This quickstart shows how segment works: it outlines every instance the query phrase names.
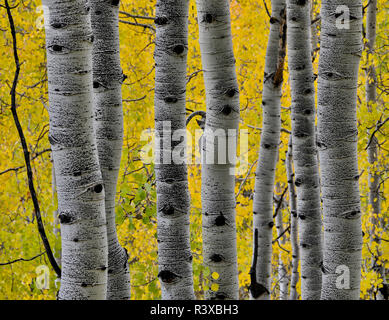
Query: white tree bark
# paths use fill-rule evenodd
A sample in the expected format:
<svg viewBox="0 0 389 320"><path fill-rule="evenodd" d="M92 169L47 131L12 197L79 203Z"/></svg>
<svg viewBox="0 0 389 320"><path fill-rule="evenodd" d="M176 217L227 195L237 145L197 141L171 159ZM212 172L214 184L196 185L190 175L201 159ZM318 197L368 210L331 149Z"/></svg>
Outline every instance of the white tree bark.
<svg viewBox="0 0 389 320"><path fill-rule="evenodd" d="M275 213L276 217L275 216L277 235L277 240L280 248L279 252L278 261L278 274L279 296L279 300L288 300L288 290L289 280L287 270L285 265L282 259L282 249L285 242L285 230L283 221L282 210L284 200L282 195L278 200L277 209ZM279 183L276 187L279 189ZM277 190L280 192L282 190ZM286 189L285 192L286 194Z"/></svg>
<svg viewBox="0 0 389 320"><path fill-rule="evenodd" d="M215 299L238 299L238 293L239 289L237 259L235 196L234 190L235 184L234 168L235 170L236 140L240 117L239 90L236 74L231 31L230 7L228 0L196 0L199 28L200 44L206 92L206 102L207 108L205 129L202 141L202 152L203 156L202 171L203 249L204 264L210 268L211 274L215 272L220 276L213 280L219 287L217 291L208 290L206 298ZM215 143L211 137L218 133L230 138L227 147L221 146L224 139L220 138ZM213 164L210 158L219 153ZM228 158L227 153L233 156Z"/></svg>
<svg viewBox="0 0 389 320"><path fill-rule="evenodd" d="M280 112L281 108L281 94L284 51L282 50L285 43L285 0L272 0L272 15L266 56L262 98L263 119L261 137L261 143L259 151L259 158L256 173L253 206L253 219L254 229L258 229L258 249L257 280L259 284L263 286L270 292L271 282L272 231L274 226L273 217L273 193L275 178L276 162L277 164L280 138L281 122ZM257 297L253 296L254 299L269 299L270 297L267 293Z"/></svg>
<svg viewBox="0 0 389 320"><path fill-rule="evenodd" d="M61 225L62 247L62 264L61 287L58 295L58 299L106 299L106 293L108 260L106 222L104 207L104 190L94 135L92 105L92 34L88 7L83 0L52 0L43 2L46 7L45 16L48 80L49 88L49 103L50 129L49 138L53 154L58 196L58 208Z"/></svg>
<svg viewBox="0 0 389 320"><path fill-rule="evenodd" d="M90 0L91 14L91 21L94 39L93 44L93 72L94 122L99 160L105 191L105 208L107 223L108 257L108 277L107 300L130 300L130 276L128 264L128 255L126 250L120 246L117 236L115 220L115 201L117 181L120 167L123 139L123 117L121 88L123 80L123 74L120 63L119 29L118 25L119 1Z"/></svg>
<svg viewBox="0 0 389 320"><path fill-rule="evenodd" d="M311 37L310 0L287 0L287 31L288 63L290 76L291 96L292 102L291 109L293 144L293 160L295 172L295 185L297 189L297 215L299 219L299 246L301 266L301 296L303 300L320 300L322 277L321 270L322 256L321 233L322 224L321 217L321 206L319 174L316 144L315 118L315 93L314 78L311 54Z"/></svg>
<svg viewBox="0 0 389 320"><path fill-rule="evenodd" d="M288 183L289 198L289 202L291 217L290 238L292 250L292 272L290 284L290 289L289 300L297 300L298 294L296 287L299 279L299 260L300 258L298 240L298 227L297 204L297 198L294 181L293 160L293 148L292 141L293 139L291 135L288 144L288 150L286 154L286 168Z"/></svg>
<svg viewBox="0 0 389 320"><path fill-rule="evenodd" d="M192 255L190 245L189 218L190 212L190 197L188 189L187 168L185 161L180 164L174 154L178 148L180 154L186 154L186 135L185 103L186 99L186 79L188 44L188 18L189 0L157 0L155 23L157 27L155 57L156 69L155 84L156 163L155 167L157 183L158 250L159 277L162 290L162 299L174 300L183 299L187 300L195 298L194 294L192 270ZM180 131L180 139L175 139L172 135ZM165 143L171 140L171 146Z"/></svg>
<svg viewBox="0 0 389 320"><path fill-rule="evenodd" d="M362 235L361 219L357 146L357 120L356 113L358 70L362 49L362 2L358 0L323 0L321 10L322 27L321 32L321 46L319 66L318 91L318 144L321 169L321 177L324 223L324 238L323 281L321 298L325 300L350 299L359 299L360 291Z"/></svg>

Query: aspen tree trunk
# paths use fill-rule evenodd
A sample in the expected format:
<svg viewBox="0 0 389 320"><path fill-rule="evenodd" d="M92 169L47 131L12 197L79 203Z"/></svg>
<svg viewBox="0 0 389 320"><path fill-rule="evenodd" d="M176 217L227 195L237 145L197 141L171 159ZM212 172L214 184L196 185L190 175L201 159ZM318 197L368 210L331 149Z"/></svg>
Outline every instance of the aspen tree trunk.
<svg viewBox="0 0 389 320"><path fill-rule="evenodd" d="M367 8L366 33L367 42L366 44L367 48L368 64L371 57L371 63L368 65L366 81L366 100L370 113L372 110L372 104L376 103L376 88L377 82L376 75L376 71L373 59L374 50L376 38L376 22L377 0L371 0ZM377 173L378 158L378 140L374 137L371 141L367 150L368 152L368 161L371 167L372 167L369 173L369 203L372 208L371 222L372 224L371 236L373 240L376 237L375 232L376 227L379 222L380 208L379 182L380 178L378 171Z"/></svg>
<svg viewBox="0 0 389 320"><path fill-rule="evenodd" d="M356 113L358 70L362 49L362 2L358 0L323 0L321 10L322 27L318 85L318 144L320 158L324 224L324 238L323 281L321 298L325 300L334 300L341 299L346 300L359 299L360 291L361 261L362 238L357 147L357 120Z"/></svg>
<svg viewBox="0 0 389 320"><path fill-rule="evenodd" d="M59 217L61 224L62 250L62 264L61 287L58 295L58 299L106 299L108 257L106 223L104 208L104 190L94 135L92 104L92 35L89 11L84 0L52 0L42 2L46 6L45 17L49 103L50 129L49 138L53 154L57 187Z"/></svg>
<svg viewBox="0 0 389 320"><path fill-rule="evenodd" d="M300 255L299 256L298 233L298 227L297 204L297 198L294 181L293 162L293 150L292 141L293 139L291 135L288 144L288 150L286 156L286 169L288 182L289 198L289 202L291 217L290 238L292 250L292 272L290 285L290 289L289 300L297 300L298 294L296 288L299 278L299 270L298 272Z"/></svg>
<svg viewBox="0 0 389 320"><path fill-rule="evenodd" d="M108 277L107 300L130 300L130 276L128 264L128 255L126 250L120 246L116 232L115 215L115 203L116 189L120 166L123 140L123 116L121 86L124 79L120 63L119 28L118 21L119 1L90 0L91 12L91 21L94 39L93 44L93 72L94 122L99 160L105 191L105 208L107 224L108 256Z"/></svg>
<svg viewBox="0 0 389 320"><path fill-rule="evenodd" d="M239 89L237 81L234 56L232 43L230 9L229 0L196 0L197 8L201 51L206 93L206 102L207 108L205 129L202 141L202 191L203 255L205 265L210 268L211 274L217 272L220 278L212 280L219 286L217 291L208 290L206 298L215 299L238 299L238 293L239 289L237 259L235 196L234 190L235 184L235 169L236 141L240 118ZM221 134L215 143L214 138L216 134ZM224 147L222 142L226 142L228 135L228 145ZM214 161L210 160L214 156Z"/></svg>
<svg viewBox="0 0 389 320"><path fill-rule="evenodd" d="M299 221L299 246L301 266L301 296L303 300L320 300L322 279L321 268L322 256L321 233L321 205L318 163L315 134L315 91L311 52L311 33L310 2L306 0L287 0L287 30L288 62L290 77L292 108L291 112L292 126L293 159L295 172L295 184L297 191L297 214Z"/></svg>
<svg viewBox="0 0 389 320"><path fill-rule="evenodd" d="M271 282L272 231L274 225L273 218L273 193L275 178L276 165L278 158L278 151L280 139L281 121L280 113L281 107L281 95L283 64L279 62L283 59L284 52L282 47L285 43L286 32L285 27L285 0L272 0L272 17L270 20L270 31L266 55L262 97L263 119L258 163L256 173L253 206L253 219L254 229L258 229L258 248L257 279L258 283L262 285L270 292ZM255 299L263 298L268 299L271 296L266 294L259 297L251 297Z"/></svg>
<svg viewBox="0 0 389 320"><path fill-rule="evenodd" d="M188 51L188 16L189 0L157 0L155 24L157 28L155 56L156 69L155 82L155 117L156 139L156 156L157 200L158 234L158 251L159 277L162 290L162 299L194 299L192 268L192 255L190 245L189 218L190 212L190 197L188 188L186 159L179 160L174 154L186 154L186 121L185 116L187 55ZM178 139L173 136L178 133L180 137Z"/></svg>

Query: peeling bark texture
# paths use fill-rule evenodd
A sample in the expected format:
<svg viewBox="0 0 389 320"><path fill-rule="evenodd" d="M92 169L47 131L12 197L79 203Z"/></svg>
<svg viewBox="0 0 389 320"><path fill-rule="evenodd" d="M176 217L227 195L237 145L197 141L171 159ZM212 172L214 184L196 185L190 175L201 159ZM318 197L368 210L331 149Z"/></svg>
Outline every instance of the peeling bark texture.
<svg viewBox="0 0 389 320"><path fill-rule="evenodd" d="M279 296L279 300L288 300L288 290L289 280L288 275L285 264L282 259L282 251L281 247L285 244L285 239L284 235L285 231L283 223L282 210L281 210L283 203L283 199L281 196L278 201L279 201L278 205L280 209L276 214L277 214L275 218L276 223L277 237L280 248L279 252L278 263L278 274ZM279 184L277 187L279 188Z"/></svg>
<svg viewBox="0 0 389 320"><path fill-rule="evenodd" d="M299 245L301 269L301 296L303 300L319 300L321 295L322 274L321 269L322 255L321 232L322 225L321 216L321 206L319 174L316 143L315 118L316 114L315 107L315 93L314 78L311 54L311 34L310 1L287 0L287 31L288 61L290 77L291 95L292 102L291 107L293 155L293 160L295 172L295 184L297 191L297 214L299 221Z"/></svg>
<svg viewBox="0 0 389 320"><path fill-rule="evenodd" d="M232 41L230 10L229 0L196 0L197 7L200 43L206 92L206 102L207 108L205 129L202 141L202 193L203 253L205 265L210 268L211 274L215 272L219 274L219 278L213 281L219 285L218 291L209 290L206 294L207 299L238 299L239 295L238 269L237 262L236 226L235 177L235 160L225 155L229 153L236 157L236 146L233 142L237 137L240 116L239 89L237 81ZM227 148L222 149L219 138L215 144L210 137L216 130L230 137ZM224 165L217 156L213 165L209 160L210 153L218 154L219 150L227 158Z"/></svg>
<svg viewBox="0 0 389 320"><path fill-rule="evenodd" d="M360 288L362 237L358 163L357 162L357 117L356 113L358 72L362 49L362 0L323 0L321 10L322 25L318 85L318 144L321 169L321 176L324 224L323 277L321 299L326 300L358 300L360 293ZM342 21L342 13L339 13L339 6L346 6L350 10L349 29Z"/></svg>
<svg viewBox="0 0 389 320"><path fill-rule="evenodd" d="M116 231L115 216L115 201L117 182L119 173L123 140L123 116L121 87L124 78L120 62L119 29L118 23L119 1L95 0L89 0L91 15L91 22L93 33L93 87L94 109L94 123L99 160L105 191L105 208L107 224L108 256L108 277L107 300L130 300L130 277L127 251L119 243Z"/></svg>
<svg viewBox="0 0 389 320"><path fill-rule="evenodd" d="M50 132L49 139L53 154L58 196L58 211L61 224L62 252L62 268L61 285L58 298L62 300L106 299L108 255L105 211L104 206L104 188L98 160L98 155L94 137L92 95L92 34L88 7L84 0L52 0L42 2L46 6L45 19L49 97Z"/></svg>
<svg viewBox="0 0 389 320"><path fill-rule="evenodd" d="M285 0L272 0L272 17L270 20L270 31L266 55L262 99L263 119L258 163L256 173L253 206L254 229L258 229L258 248L257 281L262 285L270 292L271 282L272 231L274 223L273 220L273 193L275 178L276 162L277 164L281 127L281 119L280 115L281 107L281 94L282 81L279 76L283 71L283 64L279 61L283 59L282 40L286 36L285 29ZM270 299L270 295L264 295L260 299Z"/></svg>
<svg viewBox="0 0 389 320"><path fill-rule="evenodd" d="M187 54L188 50L188 20L189 0L158 0L156 10L156 46L155 53L156 73L155 80L156 84L155 93L156 162L155 168L157 183L158 250L159 277L162 291L162 300L195 299L194 292L192 270L192 255L190 245L189 219L190 211L190 197L188 189L187 170L186 163L175 163L172 149L181 148L181 153L186 154L185 136L186 121L185 117ZM173 141L172 135L177 129L183 133L180 141ZM172 163L165 163L162 159L168 153ZM165 146L164 141L171 139L171 147ZM164 124L169 123L168 131Z"/></svg>
<svg viewBox="0 0 389 320"><path fill-rule="evenodd" d="M290 222L291 220L290 238L292 251L292 272L290 286L289 300L298 300L298 294L296 288L299 278L299 260L300 258L298 240L298 227L297 204L297 197L296 193L294 180L293 161L293 150L292 141L293 139L291 135L288 144L288 150L286 156L286 169L288 182L289 198L290 214L291 212Z"/></svg>

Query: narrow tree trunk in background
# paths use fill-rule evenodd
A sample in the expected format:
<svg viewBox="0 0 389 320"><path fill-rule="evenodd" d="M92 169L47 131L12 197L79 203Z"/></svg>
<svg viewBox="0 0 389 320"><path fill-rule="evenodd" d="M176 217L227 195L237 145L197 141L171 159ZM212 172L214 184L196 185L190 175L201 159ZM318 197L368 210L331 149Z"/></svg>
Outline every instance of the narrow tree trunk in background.
<svg viewBox="0 0 389 320"><path fill-rule="evenodd" d="M321 298L325 300L350 299L359 299L360 291L362 237L357 147L357 118L356 113L358 70L362 49L362 0L323 0L321 10L322 27L321 32L321 47L319 65L318 94L318 142L321 172L324 225L324 238L323 281ZM347 12L346 7L350 12L350 22L347 27Z"/></svg>
<svg viewBox="0 0 389 320"><path fill-rule="evenodd" d="M116 232L115 215L115 201L117 182L119 173L123 140L123 117L121 87L123 80L123 75L120 63L119 29L118 22L119 1L90 0L91 12L91 21L94 39L93 44L93 76L94 110L94 123L99 160L105 191L105 208L107 223L108 257L108 277L107 300L130 300L130 276L128 264L128 255L126 250L120 246Z"/></svg>
<svg viewBox="0 0 389 320"><path fill-rule="evenodd" d="M282 253L283 249L282 248L285 243L285 230L283 222L282 210L283 202L283 196L281 196L278 201L278 207L279 209L277 213L276 211L276 215L275 222L276 220L277 239L280 249L279 248L278 265L278 273L279 295L279 300L288 300L288 287L289 281L287 272L286 267L282 259ZM277 184L277 188L279 189L279 184ZM278 193L282 191L278 190Z"/></svg>
<svg viewBox="0 0 389 320"><path fill-rule="evenodd" d="M370 236L371 242L376 241L380 245L381 241L378 239L382 237L376 231L377 227L381 227L381 202L379 189L380 183L380 178L378 158L378 139L373 137L367 149L368 155L368 161L370 165L369 176L369 203L372 211L370 221L372 226L370 232ZM367 10L366 27L366 37L368 42L366 44L368 65L366 73L366 100L369 112L373 112L374 105L377 101L376 95L377 83L377 79L376 70L373 57L375 49L376 35L377 4L377 0L370 0ZM377 271L382 278L384 287L387 286L386 278L385 265L378 266ZM377 296L377 300L383 300L384 296L379 292ZM377 255L379 256L383 254L381 248L377 248Z"/></svg>
<svg viewBox="0 0 389 320"><path fill-rule="evenodd" d="M217 291L207 291L207 298L214 299L238 299L239 284L238 277L236 231L235 172L235 159L227 157L226 152L234 158L236 154L236 140L238 133L240 114L239 93L232 42L229 0L196 0L197 6L200 42L206 92L206 100L207 108L205 129L202 141L202 148L203 160L202 167L203 255L205 265L210 268L211 274L215 272L219 274L219 278L212 280L220 286ZM217 132L229 136L227 147L223 149L221 145L222 138L217 139L217 142L212 142L211 136ZM211 163L211 154L218 154L218 152L222 154L221 158L215 156L215 163ZM221 160L224 155L226 161Z"/></svg>
<svg viewBox="0 0 389 320"><path fill-rule="evenodd" d="M272 231L274 223L273 220L273 193L275 178L276 165L278 158L278 152L280 139L281 121L280 113L281 107L281 93L283 65L278 62L284 58L280 54L282 51L281 45L282 38L286 37L285 28L285 0L272 0L272 14L269 37L266 56L262 98L263 119L258 164L256 172L253 207L254 229L258 229L258 248L257 279L258 283L262 285L270 292L271 282ZM270 299L270 295L264 295L260 297L251 297L255 299L260 298Z"/></svg>
<svg viewBox="0 0 389 320"><path fill-rule="evenodd" d="M108 255L103 183L99 165L93 127L92 96L92 35L89 12L83 0L52 0L45 2L45 19L49 97L50 132L49 137L53 154L58 196L58 209L61 226L62 248L62 267L61 286L58 299L106 299Z"/></svg>
<svg viewBox="0 0 389 320"><path fill-rule="evenodd" d="M298 233L298 227L297 204L297 197L295 188L293 166L293 154L292 137L291 135L288 144L288 150L286 154L286 169L288 182L289 198L289 202L291 217L290 239L291 243L292 251L292 272L290 284L290 289L289 300L297 300L298 294L296 288L299 278L299 270L298 272L300 255L299 256Z"/></svg>
<svg viewBox="0 0 389 320"><path fill-rule="evenodd" d="M295 172L295 185L297 189L297 215L299 219L299 246L301 266L301 296L303 300L320 300L322 277L321 268L322 256L321 233L321 206L318 163L317 156L315 122L315 91L311 52L311 34L310 1L287 0L287 14L288 62L290 77L292 108L291 114L292 124L293 161Z"/></svg>
<svg viewBox="0 0 389 320"><path fill-rule="evenodd" d="M373 57L376 38L376 22L377 0L371 0L367 9L366 32L367 43L366 44L368 52L367 51L368 64L366 82L366 101L368 105L368 109L371 113L374 107L372 104L376 103L376 87L377 83L376 72ZM378 171L378 142L375 136L371 141L367 150L368 154L368 159L371 169L369 172L369 203L372 208L372 212L370 220L372 224L371 237L373 241L376 236L375 231L376 227L379 223L380 207L380 202L379 187L380 177Z"/></svg>
<svg viewBox="0 0 389 320"><path fill-rule="evenodd" d="M157 0L155 24L157 28L155 56L156 69L155 82L155 117L156 139L156 152L157 158L155 167L157 183L158 246L159 277L162 290L162 299L174 300L181 299L195 299L194 293L192 270L192 256L190 244L189 219L190 211L190 197L188 189L187 172L187 166L185 162L179 163L174 158L175 149L180 148L178 154L186 154L186 121L185 117L187 56L188 50L188 0ZM173 133L181 132L179 141L174 141ZM170 140L171 146L165 144ZM165 163L166 159L172 163Z"/></svg>

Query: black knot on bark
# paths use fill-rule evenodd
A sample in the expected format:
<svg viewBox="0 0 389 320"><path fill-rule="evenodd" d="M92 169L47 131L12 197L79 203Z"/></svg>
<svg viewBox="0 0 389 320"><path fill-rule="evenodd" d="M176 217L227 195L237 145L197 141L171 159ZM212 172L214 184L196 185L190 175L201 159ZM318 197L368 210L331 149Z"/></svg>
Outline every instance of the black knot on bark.
<svg viewBox="0 0 389 320"><path fill-rule="evenodd" d="M94 186L93 191L96 193L101 193L103 190L103 185L101 184L96 184L98 185Z"/></svg>
<svg viewBox="0 0 389 320"><path fill-rule="evenodd" d="M295 17L291 17L291 20L295 22L296 20L297 22L297 18Z"/></svg>
<svg viewBox="0 0 389 320"><path fill-rule="evenodd" d="M293 210L292 212L291 210L291 213L293 217L297 217L297 212Z"/></svg>
<svg viewBox="0 0 389 320"><path fill-rule="evenodd" d="M301 246L303 248L307 248L308 247L307 244L302 243Z"/></svg>
<svg viewBox="0 0 389 320"><path fill-rule="evenodd" d="M83 282L81 285L81 287L87 287L88 285L87 284Z"/></svg>
<svg viewBox="0 0 389 320"><path fill-rule="evenodd" d="M71 223L73 219L72 218L70 215L63 213L62 213L58 215L58 217L60 221L61 224L67 224Z"/></svg>
<svg viewBox="0 0 389 320"><path fill-rule="evenodd" d="M268 223L268 227L271 228L273 228L274 224L274 222L272 221Z"/></svg>
<svg viewBox="0 0 389 320"><path fill-rule="evenodd" d="M266 149L270 149L271 147L271 145L266 143L264 145L265 150Z"/></svg>
<svg viewBox="0 0 389 320"><path fill-rule="evenodd" d="M203 22L210 23L214 22L214 16L210 13L208 13L204 15Z"/></svg>
<svg viewBox="0 0 389 320"><path fill-rule="evenodd" d="M307 116L312 114L312 111L309 109L305 109L304 112L305 116L306 114Z"/></svg>
<svg viewBox="0 0 389 320"><path fill-rule="evenodd" d="M305 93L307 95L312 93L312 90L310 89L305 89L304 91L304 95Z"/></svg>
<svg viewBox="0 0 389 320"><path fill-rule="evenodd" d="M57 52L61 52L63 50L63 46L57 45L53 45L52 48L53 51Z"/></svg>
<svg viewBox="0 0 389 320"><path fill-rule="evenodd" d="M296 178L295 182L295 186L297 187L301 186L303 182L301 178Z"/></svg>
<svg viewBox="0 0 389 320"><path fill-rule="evenodd" d="M179 100L177 98L173 97L167 97L163 100L167 103L175 103Z"/></svg>
<svg viewBox="0 0 389 320"><path fill-rule="evenodd" d="M94 81L93 84L93 88L99 88L100 87L100 83L96 81Z"/></svg>
<svg viewBox="0 0 389 320"><path fill-rule="evenodd" d="M173 51L175 53L178 55L182 54L185 50L185 46L181 44L174 46Z"/></svg>
<svg viewBox="0 0 389 320"><path fill-rule="evenodd" d="M253 214L256 215L258 213L254 211Z"/></svg>
<svg viewBox="0 0 389 320"><path fill-rule="evenodd" d="M118 6L120 2L120 0L112 0L111 3L113 6Z"/></svg>
<svg viewBox="0 0 389 320"><path fill-rule="evenodd" d="M213 254L210 258L210 259L212 262L216 262L217 263L222 261L223 259L223 257L221 255L217 254Z"/></svg>
<svg viewBox="0 0 389 320"><path fill-rule="evenodd" d="M232 110L231 106L227 105L224 105L221 110L221 112L225 115L229 115L232 111Z"/></svg>
<svg viewBox="0 0 389 320"><path fill-rule="evenodd" d="M178 276L174 273L168 270L162 270L158 275L162 282L167 283L172 283Z"/></svg>
<svg viewBox="0 0 389 320"><path fill-rule="evenodd" d="M154 20L155 24L158 25L163 25L167 24L168 20L168 18L166 17L156 17Z"/></svg>
<svg viewBox="0 0 389 320"><path fill-rule="evenodd" d="M95 13L95 15L101 15L103 13L101 11L97 10Z"/></svg>
<svg viewBox="0 0 389 320"><path fill-rule="evenodd" d="M100 270L104 271L108 268L106 266L102 266L101 265Z"/></svg>
<svg viewBox="0 0 389 320"><path fill-rule="evenodd" d="M305 0L297 0L297 5L304 6L305 5L307 1Z"/></svg>
<svg viewBox="0 0 389 320"><path fill-rule="evenodd" d="M76 238L72 241L77 242L80 240L77 238Z"/></svg>
<svg viewBox="0 0 389 320"><path fill-rule="evenodd" d="M225 294L221 293L216 293L215 297L216 297L217 300L226 300L227 296Z"/></svg>
<svg viewBox="0 0 389 320"><path fill-rule="evenodd" d="M221 214L215 219L215 225L218 226L224 226L226 222L226 221L225 217Z"/></svg>
<svg viewBox="0 0 389 320"><path fill-rule="evenodd" d="M306 218L306 216L302 214L300 214L299 217L301 220L305 220Z"/></svg>
<svg viewBox="0 0 389 320"><path fill-rule="evenodd" d="M82 172L81 174L81 171L76 171L78 172L74 172L73 175L74 176L81 176Z"/></svg>
<svg viewBox="0 0 389 320"><path fill-rule="evenodd" d="M270 19L270 24L273 24L277 22L278 20L276 18L272 17Z"/></svg>
<svg viewBox="0 0 389 320"><path fill-rule="evenodd" d="M318 143L316 143L319 148L322 148L327 146L323 143L319 141L316 142Z"/></svg>
<svg viewBox="0 0 389 320"><path fill-rule="evenodd" d="M187 261L190 262L194 261L193 260L193 256L191 255L189 256Z"/></svg>

